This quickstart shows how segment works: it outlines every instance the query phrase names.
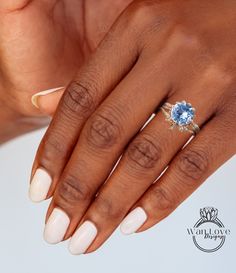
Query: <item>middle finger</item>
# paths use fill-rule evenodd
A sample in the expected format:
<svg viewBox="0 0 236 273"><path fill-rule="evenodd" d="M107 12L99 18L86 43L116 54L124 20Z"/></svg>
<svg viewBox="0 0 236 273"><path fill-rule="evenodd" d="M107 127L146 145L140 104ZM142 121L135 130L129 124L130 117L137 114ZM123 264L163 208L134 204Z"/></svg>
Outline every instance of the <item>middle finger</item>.
<svg viewBox="0 0 236 273"><path fill-rule="evenodd" d="M80 135L79 140L67 165L60 179L51 204L47 214L49 218L44 233L46 241L50 243L56 243L71 236L84 213L93 199L99 187L104 183L129 140L137 133L167 94L168 93L170 84L164 69L160 57L158 67L146 60L140 59L132 70L128 75L116 88L112 93L100 106L87 122ZM70 221L67 221L62 230L59 231L57 237L57 225L55 221L55 211L61 215L65 215L69 216ZM159 87L153 93L153 86ZM142 107L139 106L142 100Z"/></svg>

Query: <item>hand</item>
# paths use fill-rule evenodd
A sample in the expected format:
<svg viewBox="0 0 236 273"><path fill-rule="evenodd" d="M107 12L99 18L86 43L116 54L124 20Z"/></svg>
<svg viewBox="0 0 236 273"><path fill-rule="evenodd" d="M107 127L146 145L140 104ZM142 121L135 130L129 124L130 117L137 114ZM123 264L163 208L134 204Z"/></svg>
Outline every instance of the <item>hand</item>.
<svg viewBox="0 0 236 273"><path fill-rule="evenodd" d="M77 70L93 51L108 30L120 11L127 5L128 0L124 1L118 1L109 9L105 6L107 1L100 1L100 5L93 1L88 1L85 5L83 0L13 0L9 1L1 1L0 6L0 32L1 68L0 95L0 104L1 108L0 113L1 122L0 133L0 142L32 129L42 126L42 114L31 105L31 96L38 91L61 86L67 85ZM95 12L88 13L91 9ZM100 7L104 10L99 11Z"/></svg>
<svg viewBox="0 0 236 273"><path fill-rule="evenodd" d="M236 38L236 2L231 0L223 1L203 1L200 5L198 0L182 1L134 1L119 18L96 51L78 73L65 92L54 117L40 145L32 170L31 198L36 202L53 196L47 215L45 238L49 243L57 243L72 236L69 247L72 254L88 253L99 248L123 220L121 228L124 233L140 232L146 230L166 217L220 166L236 153L236 81L235 77L236 65L236 54L235 50ZM184 100L191 103L196 109L196 116L194 120L201 128L200 133L185 147L191 136L188 132L180 132L176 129L169 130L170 125L161 111L156 111L165 102L174 103ZM141 129L153 113L157 113L145 128ZM113 172L114 167L119 159L118 164Z"/></svg>

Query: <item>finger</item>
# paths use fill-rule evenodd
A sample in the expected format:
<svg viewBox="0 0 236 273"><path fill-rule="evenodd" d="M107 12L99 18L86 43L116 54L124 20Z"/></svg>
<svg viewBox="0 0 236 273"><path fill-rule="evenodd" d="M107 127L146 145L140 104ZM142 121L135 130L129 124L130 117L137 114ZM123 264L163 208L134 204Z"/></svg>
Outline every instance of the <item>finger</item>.
<svg viewBox="0 0 236 273"><path fill-rule="evenodd" d="M166 71L167 71L166 59L164 53L161 59L158 66L151 57L146 58L138 58L135 65L129 73L123 79L101 105L101 108L96 111L88 120L84 126L75 149L61 177L52 202L47 214L47 222L44 233L46 241L51 242L59 242L63 239L67 239L72 234L84 212L95 195L99 187L106 179L127 142L133 137L143 125L165 95L169 86L169 82ZM57 227L52 224L54 216L54 210L60 208L63 216L67 215L67 221L69 217L70 224L63 238L64 233L54 237ZM161 47L158 43L162 39L157 39L155 51ZM144 101L142 107L140 107L140 100ZM155 92L153 92L153 86L157 86ZM127 37L127 43L130 41L131 37ZM160 30L159 35L163 34ZM165 74L165 77L159 76ZM142 63L138 63L141 59Z"/></svg>
<svg viewBox="0 0 236 273"><path fill-rule="evenodd" d="M99 194L83 217L83 220L71 241L70 248L71 252L75 254L81 253L80 243L81 229L81 225L83 231L83 221L87 221L98 229L95 240L89 248L88 252L94 251L110 236L133 205L164 170L174 156L187 141L191 135L174 131L168 130L169 125L166 121L163 114L159 113L131 143L125 152L120 162L115 170L106 182L104 186L99 190ZM204 112L205 104L194 98L189 99L201 114L196 117L196 121L200 126L207 120L214 110L214 102L208 109L208 113ZM179 93L169 99L171 103L179 99ZM198 89L199 85L194 87Z"/></svg>
<svg viewBox="0 0 236 273"><path fill-rule="evenodd" d="M98 106L112 90L117 84L129 71L133 65L137 57L137 48L136 43L126 43L130 40L125 36L130 35L127 31L124 35L118 35L120 40L113 38L113 34L119 26L117 26L111 31L109 36L102 43L96 52L82 69L80 70L75 78L66 90L60 102L56 113L41 143L33 166L32 175L32 181L30 189L30 196L32 201L39 202L51 196L54 190L56 184L76 142L83 126L85 122ZM128 50L123 49L128 47Z"/></svg>
<svg viewBox="0 0 236 273"><path fill-rule="evenodd" d="M59 87L57 88L50 89L48 90L42 91L33 95L31 100L34 107L35 106L38 110L39 108L40 112L44 114L49 116L53 116L58 106L60 100L64 93L66 89L65 87Z"/></svg>
<svg viewBox="0 0 236 273"><path fill-rule="evenodd" d="M172 212L187 198L214 172L226 161L234 155L236 150L235 132L233 129L233 125L228 122L228 116L227 118L222 115L218 115L205 126L200 133L186 148L179 152L164 175L154 184L150 188L136 204L134 208L131 212L125 219L121 225L121 230L125 233L129 233L139 231L144 231L157 223L167 216Z"/></svg>
<svg viewBox="0 0 236 273"><path fill-rule="evenodd" d="M61 208L70 218L70 225L66 234L65 239L71 236L88 206L93 199L99 188L106 180L125 147L130 140L141 128L157 107L169 91L169 81L161 72L163 68L161 65L153 71L153 66L146 62L140 61L135 66L129 74L114 90L89 119L85 125L80 135L79 140L65 169L59 181L50 207L48 213L48 217L54 208ZM47 240L51 233L56 234L46 225L45 239ZM153 86L158 86L157 92L153 92ZM143 100L143 104L140 108L140 100ZM145 88L145 94L142 92Z"/></svg>

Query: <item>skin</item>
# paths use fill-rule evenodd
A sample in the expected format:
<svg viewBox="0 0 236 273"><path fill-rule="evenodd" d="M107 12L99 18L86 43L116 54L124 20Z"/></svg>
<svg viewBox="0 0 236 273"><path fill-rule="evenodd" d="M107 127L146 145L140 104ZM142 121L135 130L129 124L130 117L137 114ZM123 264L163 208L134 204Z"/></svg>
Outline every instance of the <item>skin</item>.
<svg viewBox="0 0 236 273"><path fill-rule="evenodd" d="M52 87L65 86L69 83L81 66L96 48L120 12L127 6L130 1L126 0L120 0L113 4L112 8L108 8L109 1L102 0L98 2L94 0L83 1L79 0L11 0L7 1L0 1L0 45L1 57L0 62L1 68L0 91L0 144L16 136L43 126L48 123L48 119L40 112L31 105L31 96L35 93ZM44 114L50 110L50 105L46 107Z"/></svg>
<svg viewBox="0 0 236 273"><path fill-rule="evenodd" d="M149 217L139 231L143 231L158 223L172 212L204 182L214 171L235 154L236 150L236 72L236 53L235 49L236 39L236 2L232 0L223 1L217 0L212 1L180 0L168 0L164 1L134 1L118 19L96 51L88 60L65 91L52 121L40 145L34 164L32 174L39 168L44 168L53 177L53 184L48 195L53 197L48 211L47 219L56 206L67 212L71 222L64 239L68 239L85 220L93 221L98 230L98 235L87 252L94 251L104 243L128 213L136 207L142 207ZM158 111L154 119L141 131L140 130L148 119L164 101L172 102L187 100L197 109L195 121L201 128L200 133L183 149L190 137L189 133L168 130L169 126L162 113ZM122 154L122 157L114 172L109 176L114 166ZM166 172L154 183L162 172L168 166Z"/></svg>

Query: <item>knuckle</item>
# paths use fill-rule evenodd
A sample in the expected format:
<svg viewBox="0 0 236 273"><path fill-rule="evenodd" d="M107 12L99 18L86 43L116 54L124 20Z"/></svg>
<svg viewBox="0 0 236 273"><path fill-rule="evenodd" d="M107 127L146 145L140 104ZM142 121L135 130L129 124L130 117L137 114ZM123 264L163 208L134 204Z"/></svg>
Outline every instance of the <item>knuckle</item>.
<svg viewBox="0 0 236 273"><path fill-rule="evenodd" d="M192 180L190 181L195 181L202 177L204 175L208 168L208 157L205 151L199 150L187 150L180 154L180 155L177 161L177 167L180 174L185 180L185 178Z"/></svg>
<svg viewBox="0 0 236 273"><path fill-rule="evenodd" d="M107 220L108 219L119 219L122 213L120 208L119 210L119 206L115 206L115 205L114 201L110 198L101 197L97 200L96 205L96 213L98 217L103 219L103 218Z"/></svg>
<svg viewBox="0 0 236 273"><path fill-rule="evenodd" d="M137 1L130 5L129 11L128 15L129 14L131 21L132 21L137 24L143 23L143 24L147 23L149 24L151 19L152 22L153 20L153 19L157 17L156 9L155 8L157 5L157 1Z"/></svg>
<svg viewBox="0 0 236 273"><path fill-rule="evenodd" d="M142 137L137 138L130 146L127 151L127 155L129 164L133 168L137 170L138 169L149 169L154 168L160 159L162 153L161 150L160 146L159 146L153 141L152 141L151 137L146 136L142 136Z"/></svg>
<svg viewBox="0 0 236 273"><path fill-rule="evenodd" d="M65 147L63 140L62 142L63 137L59 134L53 131L49 137L44 137L41 143L41 151L43 151L43 157L45 161L49 161L56 157L56 156L60 156L60 158L64 158L65 157L67 153L66 146Z"/></svg>
<svg viewBox="0 0 236 273"><path fill-rule="evenodd" d="M127 10L127 12L129 28L136 30L140 33L141 30L141 33L155 32L159 31L162 27L167 21L168 15L167 8L163 9L162 7L164 3L160 0L158 1L136 1L132 4L130 6Z"/></svg>
<svg viewBox="0 0 236 273"><path fill-rule="evenodd" d="M226 94L235 84L235 80L234 79L235 75L229 70L231 69L222 64L215 64L207 67L206 72L206 76L205 76L209 83L216 87L218 90L218 98L220 99L222 98L222 94Z"/></svg>
<svg viewBox="0 0 236 273"><path fill-rule="evenodd" d="M61 182L58 187L57 196L60 201L60 203L62 203L67 207L73 205L77 203L84 202L89 200L91 196L91 192L86 185L78 181L78 180L75 176L71 175L67 175Z"/></svg>
<svg viewBox="0 0 236 273"><path fill-rule="evenodd" d="M95 93L96 87L95 89L95 84L87 84L75 81L73 81L69 86L63 97L63 104L65 107L65 111L69 112L69 114L73 114L85 116L85 117L89 116L95 107L94 99Z"/></svg>
<svg viewBox="0 0 236 273"><path fill-rule="evenodd" d="M40 164L43 167L51 170L52 174L55 170L55 158L60 166L60 163L65 161L68 156L69 151L67 146L64 141L63 142L64 137L62 133L59 133L55 130L51 130L49 135L44 136L44 137L41 142L40 145L38 152Z"/></svg>
<svg viewBox="0 0 236 273"><path fill-rule="evenodd" d="M173 211L177 206L177 198L173 194L171 195L168 190L163 187L156 187L154 186L150 193L148 203L151 204L153 212L154 211L168 211L166 212Z"/></svg>
<svg viewBox="0 0 236 273"><path fill-rule="evenodd" d="M199 49L207 49L205 48L205 44L203 41L202 36L197 33L189 30L189 26L184 24L178 24L175 28L173 33L175 41L176 41L176 45L180 47L177 48L183 48L187 49L196 50L199 52Z"/></svg>
<svg viewBox="0 0 236 273"><path fill-rule="evenodd" d="M119 125L118 119L113 116L114 115L100 114L96 114L89 120L87 125L85 129L86 134L86 138L89 144L96 148L100 148L105 149L109 148L116 144L121 134L121 129Z"/></svg>

